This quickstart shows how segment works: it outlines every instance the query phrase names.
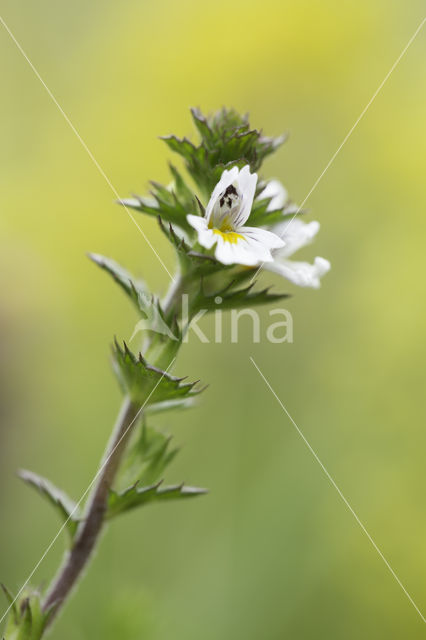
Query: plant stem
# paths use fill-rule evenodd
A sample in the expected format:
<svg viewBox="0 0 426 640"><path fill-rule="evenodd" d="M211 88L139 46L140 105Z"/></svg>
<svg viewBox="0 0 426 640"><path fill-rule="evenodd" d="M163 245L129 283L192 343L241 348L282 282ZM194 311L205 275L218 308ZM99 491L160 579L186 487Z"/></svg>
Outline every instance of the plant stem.
<svg viewBox="0 0 426 640"><path fill-rule="evenodd" d="M125 448L136 422L135 418L140 410L140 406L132 402L129 397L125 397L113 431L105 452L92 490L88 500L83 519L78 528L72 548L66 553L61 566L57 574L49 588L42 607L44 612L52 607L52 612L48 622L49 626L62 607L80 578L98 542L104 526L109 492L114 480ZM181 275L177 274L167 294L163 308L165 315L172 313L177 304L183 289L184 281Z"/></svg>
<svg viewBox="0 0 426 640"><path fill-rule="evenodd" d="M180 272L176 273L176 274L162 303L163 312L166 317L168 317L172 311L175 312L180 308L179 298L182 294L184 289L185 280Z"/></svg>
<svg viewBox="0 0 426 640"><path fill-rule="evenodd" d="M84 570L98 541L104 525L109 490L114 480L123 453L133 428L137 421L135 419L140 408L127 397L123 402L113 431L98 472L97 478L87 504L84 517L77 531L72 548L66 553L62 564L48 591L43 606L44 612L51 607L54 608L49 619L49 624L63 606Z"/></svg>

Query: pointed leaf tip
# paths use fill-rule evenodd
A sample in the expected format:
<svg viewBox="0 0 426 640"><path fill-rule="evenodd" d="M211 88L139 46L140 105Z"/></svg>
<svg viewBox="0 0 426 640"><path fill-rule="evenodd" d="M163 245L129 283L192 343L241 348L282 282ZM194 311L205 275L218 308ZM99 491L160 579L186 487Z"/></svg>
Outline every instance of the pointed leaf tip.
<svg viewBox="0 0 426 640"><path fill-rule="evenodd" d="M45 478L33 472L22 469L18 471L18 476L27 484L31 486L53 506L59 514L66 526L69 535L73 538L75 534L82 515L77 503L76 503L64 492L58 488Z"/></svg>

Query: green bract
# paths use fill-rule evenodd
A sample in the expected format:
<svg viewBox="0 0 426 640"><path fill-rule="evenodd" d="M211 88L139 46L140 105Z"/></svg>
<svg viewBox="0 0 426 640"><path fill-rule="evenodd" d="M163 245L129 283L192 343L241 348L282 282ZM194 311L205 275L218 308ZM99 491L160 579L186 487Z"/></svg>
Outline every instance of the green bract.
<svg viewBox="0 0 426 640"><path fill-rule="evenodd" d="M236 111L225 108L209 117L205 117L199 109L191 109L191 115L201 137L200 145L195 145L185 138L180 139L173 135L162 137L167 145L184 159L186 168L193 179L204 195L208 197L218 181L224 169L234 166L241 167L248 164L253 172L258 171L264 159L278 148L285 140L285 136L270 138L263 136L261 132L250 127L247 115L241 116Z"/></svg>
<svg viewBox="0 0 426 640"><path fill-rule="evenodd" d="M46 611L42 611L41 604L41 597L39 592L27 587L16 601L13 596L5 586L1 584L2 589L11 608L10 613L5 631L5 640L39 640L42 636L45 630L50 617L54 610L54 606Z"/></svg>
<svg viewBox="0 0 426 640"><path fill-rule="evenodd" d="M156 502L181 499L191 497L195 497L207 493L207 490L195 487L180 485L163 486L161 482L159 482L150 486L146 487L133 486L119 493L111 489L108 505L107 517L110 518L119 514L147 504L152 502Z"/></svg>
<svg viewBox="0 0 426 640"><path fill-rule="evenodd" d="M160 216L162 220L178 226L185 230L190 230L186 217L188 213L197 213L198 208L196 200L198 196L207 200L221 176L222 172L235 166L241 168L248 164L252 172L257 172L261 167L263 160L278 149L286 141L286 136L282 135L275 138L264 136L261 131L251 128L247 115L240 116L234 109L224 109L207 117L203 115L199 109L191 109L191 114L201 140L198 145L185 138L181 139L174 135L163 136L162 138L171 150L182 158L186 169L196 187L195 193L190 189L177 169L170 165L173 181L170 186L166 187L151 181L152 189L149 197L136 196L132 199L120 201L127 206L149 215ZM257 224L273 224L291 211L280 209L273 216L264 216L265 211L271 199L267 198L254 205L252 214ZM257 194L266 186L261 180L258 185Z"/></svg>
<svg viewBox="0 0 426 640"><path fill-rule="evenodd" d="M196 383L183 383L184 378L177 378L160 369L148 364L140 353L137 358L129 349L126 344L121 348L116 341L113 351L114 368L123 390L131 399L135 403L144 407L158 404L167 401L181 399L195 395L200 392L194 389Z"/></svg>
<svg viewBox="0 0 426 640"><path fill-rule="evenodd" d="M78 524L81 518L81 511L78 505L62 491L57 488L48 480L30 471L24 470L19 470L19 477L35 489L55 508L64 524L72 540L76 532Z"/></svg>

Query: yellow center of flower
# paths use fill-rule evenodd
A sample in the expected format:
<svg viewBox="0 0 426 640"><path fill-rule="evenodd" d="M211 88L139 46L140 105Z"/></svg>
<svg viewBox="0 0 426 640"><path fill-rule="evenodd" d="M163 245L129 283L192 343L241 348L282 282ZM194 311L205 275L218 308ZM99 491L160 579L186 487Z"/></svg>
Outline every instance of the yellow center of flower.
<svg viewBox="0 0 426 640"><path fill-rule="evenodd" d="M225 216L222 220L219 228L213 227L213 221L211 220L208 226L212 230L214 234L221 236L225 242L228 242L232 244L236 244L240 239L245 240L244 235L235 232L230 219L229 216Z"/></svg>
<svg viewBox="0 0 426 640"><path fill-rule="evenodd" d="M222 237L225 242L228 242L232 244L237 244L238 240L243 239L244 241L244 236L236 232L232 231L224 231L214 228L213 233Z"/></svg>

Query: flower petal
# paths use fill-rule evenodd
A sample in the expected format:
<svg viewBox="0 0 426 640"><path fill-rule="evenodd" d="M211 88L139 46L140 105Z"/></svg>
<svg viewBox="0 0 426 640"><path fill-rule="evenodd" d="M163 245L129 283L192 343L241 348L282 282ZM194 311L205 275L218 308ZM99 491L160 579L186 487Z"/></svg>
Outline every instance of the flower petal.
<svg viewBox="0 0 426 640"><path fill-rule="evenodd" d="M204 247L208 249L212 248L218 238L208 226L206 218L190 214L188 214L187 219L190 225L197 231L198 235L198 242Z"/></svg>
<svg viewBox="0 0 426 640"><path fill-rule="evenodd" d="M245 227L237 228L237 232L260 243L268 249L282 249L285 245L285 241L281 238L275 233L258 227Z"/></svg>
<svg viewBox="0 0 426 640"><path fill-rule="evenodd" d="M266 262L272 262L273 258L271 254L271 248L283 247L283 242L274 234L263 229L248 227L240 227L233 233L234 241L230 242L227 238L227 234L219 235L217 233L218 241L216 251L216 258L225 264L241 264L253 266ZM235 234L242 236L235 241Z"/></svg>
<svg viewBox="0 0 426 640"><path fill-rule="evenodd" d="M239 264L247 266L255 266L261 263L261 259L258 254L254 251L244 238L239 239L237 242L230 242L218 235L218 239L215 254L216 259L226 265L235 264Z"/></svg>
<svg viewBox="0 0 426 640"><path fill-rule="evenodd" d="M197 215L189 214L187 216L187 220L190 225L195 229L198 231L203 230L207 228L207 222L205 218Z"/></svg>
<svg viewBox="0 0 426 640"><path fill-rule="evenodd" d="M320 288L320 278L330 270L331 266L329 261L320 257L316 257L313 264L305 262L299 262L288 260L278 261L276 260L272 263L265 264L265 268L282 276L297 286L316 288Z"/></svg>
<svg viewBox="0 0 426 640"><path fill-rule="evenodd" d="M251 174L249 165L245 165L240 171L238 177L238 183L239 189L242 195L242 203L240 211L234 222L236 226L243 225L247 220L251 212L258 177L256 173Z"/></svg>
<svg viewBox="0 0 426 640"><path fill-rule="evenodd" d="M271 179L261 193L259 197L262 199L267 198L272 198L266 210L267 212L283 208L286 203L288 199L288 192L279 180L275 179Z"/></svg>
<svg viewBox="0 0 426 640"><path fill-rule="evenodd" d="M205 216L208 222L217 199L222 192L230 185L236 180L239 172L238 167L234 167L229 170L224 170L219 181L214 188L206 209Z"/></svg>
<svg viewBox="0 0 426 640"><path fill-rule="evenodd" d="M285 246L279 253L280 256L286 258L292 255L301 248L311 243L320 228L320 224L316 221L305 223L297 217L295 217L287 221L282 222L274 226L272 231L285 241Z"/></svg>

